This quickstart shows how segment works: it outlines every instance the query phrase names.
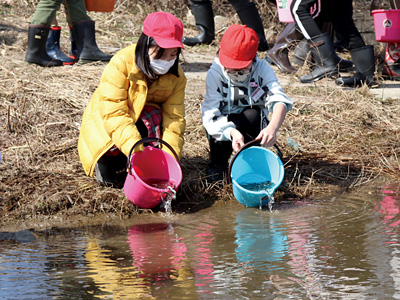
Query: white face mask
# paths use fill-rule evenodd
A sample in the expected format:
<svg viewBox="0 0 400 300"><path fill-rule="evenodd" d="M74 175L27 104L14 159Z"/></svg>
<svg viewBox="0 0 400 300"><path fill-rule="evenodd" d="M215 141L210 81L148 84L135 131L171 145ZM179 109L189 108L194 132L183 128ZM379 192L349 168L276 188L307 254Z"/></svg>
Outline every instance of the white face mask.
<svg viewBox="0 0 400 300"><path fill-rule="evenodd" d="M233 81L238 82L243 82L247 81L250 75L250 70L239 70L241 71L231 72L227 72L228 77Z"/></svg>
<svg viewBox="0 0 400 300"><path fill-rule="evenodd" d="M169 61L167 61L159 59L154 59L150 57L150 65L156 74L161 75L166 74L169 70L174 64L176 59L173 59Z"/></svg>

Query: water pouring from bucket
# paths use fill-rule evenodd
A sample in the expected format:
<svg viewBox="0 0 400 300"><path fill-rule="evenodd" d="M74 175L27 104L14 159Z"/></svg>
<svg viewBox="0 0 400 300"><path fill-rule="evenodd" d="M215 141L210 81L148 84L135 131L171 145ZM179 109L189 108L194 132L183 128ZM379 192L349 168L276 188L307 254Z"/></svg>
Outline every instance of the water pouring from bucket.
<svg viewBox="0 0 400 300"><path fill-rule="evenodd" d="M229 177L231 180L233 193L235 197L239 202L248 207L261 207L269 204L270 209L274 200L273 195L276 190L283 181L284 173L284 169L283 164L279 156L267 148L261 147L258 140L253 140L242 147L240 151L235 154L230 161L229 170ZM282 156L278 148L275 146L279 155Z"/></svg>
<svg viewBox="0 0 400 300"><path fill-rule="evenodd" d="M167 198L171 203L182 180L182 172L177 155L173 148L166 142L158 138L144 138L136 143L132 148L129 154L127 166L128 172L124 187L125 194L131 202L141 208L154 208ZM132 153L137 146L141 144L147 144L149 143L155 143L158 145L162 144L169 148L175 157L159 148L152 146L146 146L143 151Z"/></svg>

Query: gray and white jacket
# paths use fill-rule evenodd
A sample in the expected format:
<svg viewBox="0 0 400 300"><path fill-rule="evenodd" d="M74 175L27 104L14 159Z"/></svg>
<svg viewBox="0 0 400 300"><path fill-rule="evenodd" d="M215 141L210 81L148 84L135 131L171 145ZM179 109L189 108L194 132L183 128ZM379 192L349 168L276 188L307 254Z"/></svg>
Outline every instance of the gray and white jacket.
<svg viewBox="0 0 400 300"><path fill-rule="evenodd" d="M248 80L244 82L231 81L217 57L211 66L207 74L206 81L206 91L205 98L202 104L202 112L201 116L203 124L208 134L218 141L227 141L231 140L230 132L236 127L234 123L228 121L228 114L237 114L247 107L259 107L268 117L268 112L273 112L274 105L277 103L283 103L286 107L288 112L292 108L293 103L289 97L285 94L276 77L274 72L267 62L256 57L251 68L251 73Z"/></svg>

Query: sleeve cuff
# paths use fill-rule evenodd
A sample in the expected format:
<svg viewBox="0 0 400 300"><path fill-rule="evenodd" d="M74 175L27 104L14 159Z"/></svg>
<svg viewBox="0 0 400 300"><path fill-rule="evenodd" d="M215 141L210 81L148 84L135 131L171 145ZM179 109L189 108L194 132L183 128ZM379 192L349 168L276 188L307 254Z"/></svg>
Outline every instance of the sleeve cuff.
<svg viewBox="0 0 400 300"><path fill-rule="evenodd" d="M224 128L223 135L225 138L225 140L229 140L230 142L232 140L231 135L231 131L236 128L233 127L229 127L225 129Z"/></svg>

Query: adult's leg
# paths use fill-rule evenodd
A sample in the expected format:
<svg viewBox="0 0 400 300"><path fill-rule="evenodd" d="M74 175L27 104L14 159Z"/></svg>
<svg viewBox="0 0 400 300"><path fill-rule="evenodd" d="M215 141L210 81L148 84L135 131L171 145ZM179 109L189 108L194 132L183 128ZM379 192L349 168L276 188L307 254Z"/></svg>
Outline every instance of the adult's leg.
<svg viewBox="0 0 400 300"><path fill-rule="evenodd" d="M335 30L342 35L345 41L348 42L350 52L357 71L352 77L345 78L341 77L336 80L336 84L340 85L354 87L363 85L364 83L371 87L376 87L379 85L374 81L375 64L375 60L373 46L366 46L362 37L354 23L352 16L353 10L352 0L335 0L333 7L333 25Z"/></svg>
<svg viewBox="0 0 400 300"><path fill-rule="evenodd" d="M385 56L384 65L382 71L382 76L388 79L393 80L400 80L400 43L387 43L385 51ZM400 9L400 0L390 0L390 5L392 9Z"/></svg>
<svg viewBox="0 0 400 300"><path fill-rule="evenodd" d="M197 28L202 32L193 38L184 37L182 41L185 45L192 46L200 44L211 44L215 37L215 31L214 16L213 11L212 4L210 0L190 0L190 6L192 11L194 15Z"/></svg>
<svg viewBox="0 0 400 300"><path fill-rule="evenodd" d="M38 4L29 27L28 34L28 48L26 54L25 60L29 63L37 64L45 67L62 66L63 64L61 60L54 59L47 54L46 48L46 44L50 29L51 24L56 15L56 13L60 6L63 0L41 0Z"/></svg>
<svg viewBox="0 0 400 300"><path fill-rule="evenodd" d="M75 63L75 59L72 58L65 54L61 49L60 44L61 28L62 27L58 26L57 18L55 17L52 23L48 36L46 43L46 50L48 55L52 58L56 60L61 60L63 63L63 65L71 65Z"/></svg>
<svg viewBox="0 0 400 300"><path fill-rule="evenodd" d="M70 20L73 26L72 34L74 35L74 39L76 43L77 49L77 58L79 63L82 64L89 63L95 61L103 61L108 62L112 57L112 55L107 54L101 51L98 47L95 36L95 22L91 20L87 14L84 0L66 0L67 7L69 14Z"/></svg>
<svg viewBox="0 0 400 300"><path fill-rule="evenodd" d="M293 56L293 63L299 65L303 65L306 60L312 67L315 63L315 59L314 61L311 50L310 43L304 38L298 45L295 49ZM328 33L333 41L333 33L332 22L326 22L323 20L330 20L329 16L324 15L320 15L314 19L318 25L320 29L323 33ZM346 60L337 55L336 50L336 46L334 46L335 51L334 54L334 58L339 69L339 70L346 71L353 67L353 61Z"/></svg>
<svg viewBox="0 0 400 300"><path fill-rule="evenodd" d="M68 12L69 24L71 24L82 21L87 20L91 20L86 10L85 1L83 0L65 0L64 5L65 5Z"/></svg>
<svg viewBox="0 0 400 300"><path fill-rule="evenodd" d="M382 76L387 79L392 80L400 80L400 43L389 43L386 45L385 56L384 65L382 71Z"/></svg>
<svg viewBox="0 0 400 300"><path fill-rule="evenodd" d="M353 9L352 0L335 0L331 7L332 11L332 21L334 30L338 32L342 37L345 43L347 43L350 50L358 48L365 46L364 40L358 30L354 23L353 18Z"/></svg>
<svg viewBox="0 0 400 300"><path fill-rule="evenodd" d="M306 60L307 59L311 60L307 62L312 62L312 56L310 52L311 52L310 45L307 40L301 32L302 38L300 42L296 47L293 54L293 63L302 66ZM322 15L323 14L319 14L318 16L314 18L314 20L318 26L321 31L321 33L326 32L330 31L328 30L332 27L327 24L331 24L330 19L331 18L328 18L326 14Z"/></svg>
<svg viewBox="0 0 400 300"><path fill-rule="evenodd" d="M258 34L259 38L259 42L258 51L265 51L269 49L269 47L265 36L263 24L257 8L254 2L250 2L247 0L229 0L229 3L233 6L239 17L242 23L242 24L246 25L254 30Z"/></svg>
<svg viewBox="0 0 400 300"><path fill-rule="evenodd" d="M313 18L311 11L312 7L314 9L317 2L316 0L294 0L291 5L291 10L294 20L306 39L308 40L315 64L313 71L309 74L301 77L300 80L303 83L310 83L321 79L325 77L332 77L338 74L337 68L338 62L337 56L334 49L330 34L321 32L320 28ZM327 3L323 2L321 7L318 8L322 10L327 9Z"/></svg>
<svg viewBox="0 0 400 300"><path fill-rule="evenodd" d="M293 42L301 40L303 37L302 33L298 30L295 23L288 23L278 37L273 47L267 52L267 56L273 61L273 63L277 65L280 70L286 73L293 73L297 70L292 66L288 57L289 47Z"/></svg>
<svg viewBox="0 0 400 300"><path fill-rule="evenodd" d="M314 37L323 34L319 27L317 22L314 20L314 16L311 13L311 9L315 7L318 2L317 0L293 0L291 4L291 12L294 20L296 24L307 40L309 40Z"/></svg>
<svg viewBox="0 0 400 300"><path fill-rule="evenodd" d="M32 19L31 24L32 25L41 25L50 26L55 18L56 14L60 7L63 0L40 0L38 4Z"/></svg>

